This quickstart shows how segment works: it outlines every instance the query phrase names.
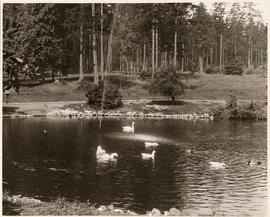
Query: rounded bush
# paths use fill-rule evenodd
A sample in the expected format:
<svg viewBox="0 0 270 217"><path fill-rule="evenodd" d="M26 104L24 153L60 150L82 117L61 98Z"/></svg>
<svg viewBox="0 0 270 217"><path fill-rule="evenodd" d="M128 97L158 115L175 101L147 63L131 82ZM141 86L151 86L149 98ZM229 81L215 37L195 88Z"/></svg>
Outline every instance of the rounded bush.
<svg viewBox="0 0 270 217"><path fill-rule="evenodd" d="M106 84L105 86L104 107L102 108L107 109L112 109L119 108L122 104L122 97L117 86L110 84ZM101 109L102 104L102 100L104 88L104 82L99 82L99 84L98 85L94 84L90 84L86 89L85 95L88 99L88 104L92 107L96 109Z"/></svg>
<svg viewBox="0 0 270 217"><path fill-rule="evenodd" d="M151 94L160 94L164 96L169 97L174 102L177 96L178 96L184 93L184 87L183 83L178 76L174 67L170 66L172 67L164 68L160 69L160 71L157 71L155 74L154 80L152 81L151 86L149 90Z"/></svg>
<svg viewBox="0 0 270 217"><path fill-rule="evenodd" d="M244 71L243 70L243 65L241 60L239 59L241 58L235 58L232 62L225 66L225 69L224 74L233 75L242 75Z"/></svg>
<svg viewBox="0 0 270 217"><path fill-rule="evenodd" d="M218 68L220 67L215 67L211 66L207 68L206 69L205 73L208 74L214 74L221 73L220 69Z"/></svg>

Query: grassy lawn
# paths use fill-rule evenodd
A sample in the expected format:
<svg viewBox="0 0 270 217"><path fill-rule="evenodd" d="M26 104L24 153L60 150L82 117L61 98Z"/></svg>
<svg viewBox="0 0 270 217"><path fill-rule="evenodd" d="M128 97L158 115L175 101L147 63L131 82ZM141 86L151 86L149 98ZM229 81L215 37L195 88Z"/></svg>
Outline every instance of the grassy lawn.
<svg viewBox="0 0 270 217"><path fill-rule="evenodd" d="M191 79L189 82L193 83L198 82L198 87L189 91L187 91L183 98L192 99L222 99L227 98L230 94L234 95L239 99L247 99L266 100L267 92L267 77L260 74L253 74L240 76L232 75L216 74L210 75L206 74L201 76L197 79Z"/></svg>
<svg viewBox="0 0 270 217"><path fill-rule="evenodd" d="M205 74L202 75L196 74L190 78L187 78L183 80L187 89L183 95L178 99L197 99L201 100L206 99L226 99L230 94L234 95L239 99L244 99L249 100L253 99L258 100L267 100L267 79L266 75L260 74L255 74L239 76L216 74L211 75ZM33 86L22 86L20 90L20 94L12 93L10 102L38 102L61 101L77 101L86 100L84 93L83 87L90 83L89 77L83 84L79 84L76 80L72 79L68 80L64 80L62 84L58 85L51 83ZM138 99L167 100L167 98L160 96L153 96L148 93L147 88L149 86L149 82L145 80L140 80L138 76L115 76L108 78L109 82L116 84L120 87L123 99Z"/></svg>

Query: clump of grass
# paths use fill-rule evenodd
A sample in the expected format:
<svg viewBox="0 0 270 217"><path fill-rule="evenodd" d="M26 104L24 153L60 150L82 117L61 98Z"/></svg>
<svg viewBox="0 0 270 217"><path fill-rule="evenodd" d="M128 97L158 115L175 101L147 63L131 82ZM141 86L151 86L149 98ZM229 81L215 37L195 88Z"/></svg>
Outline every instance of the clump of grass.
<svg viewBox="0 0 270 217"><path fill-rule="evenodd" d="M84 203L76 200L74 201L69 201L64 198L59 198L55 200L50 202L45 202L43 203L39 206L33 207L32 210L33 214L38 215L93 215L97 214L95 207L95 206L88 201Z"/></svg>

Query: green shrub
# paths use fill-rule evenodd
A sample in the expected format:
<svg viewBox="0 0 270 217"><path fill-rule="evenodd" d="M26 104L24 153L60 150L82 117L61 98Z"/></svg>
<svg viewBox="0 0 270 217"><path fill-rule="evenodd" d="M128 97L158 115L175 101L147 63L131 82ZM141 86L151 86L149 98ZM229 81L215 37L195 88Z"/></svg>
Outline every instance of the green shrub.
<svg viewBox="0 0 270 217"><path fill-rule="evenodd" d="M208 74L216 74L221 73L219 66L214 67L212 66L211 66L207 68L206 69L205 73Z"/></svg>
<svg viewBox="0 0 270 217"><path fill-rule="evenodd" d="M197 72L198 70L198 66L195 62L191 62L188 64L188 68L190 72Z"/></svg>
<svg viewBox="0 0 270 217"><path fill-rule="evenodd" d="M235 96L231 95L230 94L229 99L226 100L226 110L228 111L228 115L230 119L241 119L242 115L242 109L238 102L237 98Z"/></svg>
<svg viewBox="0 0 270 217"><path fill-rule="evenodd" d="M155 73L155 75L154 79L151 84L150 91L151 94L161 94L161 95L169 97L174 102L176 97L184 92L184 87L183 83L177 75L176 73L176 69L173 67L169 67L167 68L163 68L159 70Z"/></svg>
<svg viewBox="0 0 270 217"><path fill-rule="evenodd" d="M243 73L243 66L242 62L240 58L235 58L234 60L227 65L225 67L224 74L233 75L242 75Z"/></svg>
<svg viewBox="0 0 270 217"><path fill-rule="evenodd" d="M143 80L152 78L151 77L151 73L150 72L146 70L142 70L140 74L140 78Z"/></svg>
<svg viewBox="0 0 270 217"><path fill-rule="evenodd" d="M242 113L242 118L245 119L252 119L261 120L266 119L266 114L262 107L263 106L260 106L255 102L252 100L248 105L243 108Z"/></svg>
<svg viewBox="0 0 270 217"><path fill-rule="evenodd" d="M228 118L227 110L222 106L216 108L212 108L210 113L215 117L215 120L219 119L223 119Z"/></svg>
<svg viewBox="0 0 270 217"><path fill-rule="evenodd" d="M104 102L104 109L112 109L119 108L122 104L122 98L118 88L114 85L110 84L106 84ZM100 109L102 104L102 100L104 87L104 84L101 80L98 85L92 84L88 86L86 90L85 95L88 99L88 104L94 108L96 109Z"/></svg>

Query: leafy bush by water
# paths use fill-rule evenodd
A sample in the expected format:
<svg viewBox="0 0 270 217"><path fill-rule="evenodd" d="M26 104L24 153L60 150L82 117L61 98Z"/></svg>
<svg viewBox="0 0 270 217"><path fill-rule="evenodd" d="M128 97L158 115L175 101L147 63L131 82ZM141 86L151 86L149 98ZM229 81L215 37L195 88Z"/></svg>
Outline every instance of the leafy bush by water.
<svg viewBox="0 0 270 217"><path fill-rule="evenodd" d="M230 120L231 119L241 119L242 113L242 109L238 102L237 98L235 96L231 95L230 95L226 102L226 109L228 112Z"/></svg>
<svg viewBox="0 0 270 217"><path fill-rule="evenodd" d="M266 119L266 115L267 117L265 110L263 110L262 106L259 106L256 102L252 100L247 106L243 107L242 112L242 118L245 119L252 119L261 120Z"/></svg>
<svg viewBox="0 0 270 217"><path fill-rule="evenodd" d="M253 100L247 105L240 105L236 97L232 95L228 98L226 102L226 106L224 107L215 108L212 112L214 115L216 119L222 119L226 118L231 119L243 119L260 120L264 120L268 117L267 116L265 109L263 105L259 105L254 101Z"/></svg>
<svg viewBox="0 0 270 217"><path fill-rule="evenodd" d="M110 84L106 84L104 102L104 109L112 109L119 108L122 104L122 97L119 91L118 87L117 87L114 85ZM104 84L101 80L98 85L92 84L89 85L86 90L85 95L88 99L88 104L92 107L96 109L100 109L102 104L102 99L104 87Z"/></svg>

